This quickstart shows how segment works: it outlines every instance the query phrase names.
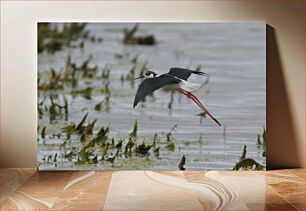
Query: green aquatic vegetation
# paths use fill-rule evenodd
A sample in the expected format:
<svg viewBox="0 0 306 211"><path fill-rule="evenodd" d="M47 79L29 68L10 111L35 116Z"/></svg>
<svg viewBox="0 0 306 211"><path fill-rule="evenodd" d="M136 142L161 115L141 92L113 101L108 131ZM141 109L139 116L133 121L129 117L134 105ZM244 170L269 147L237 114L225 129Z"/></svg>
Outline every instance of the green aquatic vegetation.
<svg viewBox="0 0 306 211"><path fill-rule="evenodd" d="M96 42L96 38L97 37L93 36L89 39L93 42Z"/></svg>
<svg viewBox="0 0 306 211"><path fill-rule="evenodd" d="M119 148L114 155L110 157L108 157L107 161L111 163L113 167L114 163L114 162L116 158L119 153Z"/></svg>
<svg viewBox="0 0 306 211"><path fill-rule="evenodd" d="M103 137L107 137L109 132L109 127L104 127L106 128L102 127L101 128L98 133L98 136Z"/></svg>
<svg viewBox="0 0 306 211"><path fill-rule="evenodd" d="M58 134L54 133L53 132L52 138L56 138L60 139L61 137L61 133L56 133Z"/></svg>
<svg viewBox="0 0 306 211"><path fill-rule="evenodd" d="M177 126L178 125L174 125L171 129L166 135L166 147L169 151L173 151L175 150L175 146L174 139L172 135L173 132Z"/></svg>
<svg viewBox="0 0 306 211"><path fill-rule="evenodd" d="M91 161L89 157L85 158L80 158L80 156L78 156L77 161L74 163L77 165L86 165L91 164Z"/></svg>
<svg viewBox="0 0 306 211"><path fill-rule="evenodd" d="M115 162L119 159L116 168L120 168L125 166L124 161L138 159L136 163L130 164L138 166L136 168L143 166L144 159L151 156L157 159L163 159L160 156L160 152L161 146L159 146L159 140L160 138L158 133L154 134L149 144L144 141L140 144L136 144L138 128L138 123L135 119L132 131L129 135L129 139L128 143L125 143L122 138L117 139L109 137L110 130L109 126L102 126L98 132L93 131L94 126L97 122L97 119L91 120L88 119L88 112L86 112L79 122L69 124L61 128L61 135L64 135L65 141L58 144L58 147L62 153L62 161L67 161L72 162L76 165L85 165L96 164L108 162L114 167ZM164 147L170 151L175 151L175 144L172 134L177 125L174 125L169 132L161 136L167 135L167 142L161 147ZM72 140L68 139L74 134L78 135L80 136L73 136ZM56 132L54 134L59 135ZM150 150L152 150L152 156ZM52 158L54 160L53 155ZM149 163L153 161L148 162Z"/></svg>
<svg viewBox="0 0 306 211"><path fill-rule="evenodd" d="M76 127L77 128L75 128L78 133L82 133L83 129L83 124L84 124L89 113L87 112L83 117Z"/></svg>
<svg viewBox="0 0 306 211"><path fill-rule="evenodd" d="M167 141L166 148L170 151L175 151L175 143L172 141Z"/></svg>
<svg viewBox="0 0 306 211"><path fill-rule="evenodd" d="M64 99L64 106L63 107L66 121L68 118L69 113L68 106L68 102L65 96Z"/></svg>
<svg viewBox="0 0 306 211"><path fill-rule="evenodd" d="M160 158L160 147L158 147L154 149L153 152L155 156L155 157Z"/></svg>
<svg viewBox="0 0 306 211"><path fill-rule="evenodd" d="M102 126L98 133L99 136L103 137L107 137L109 132L109 127L105 127L105 128Z"/></svg>
<svg viewBox="0 0 306 211"><path fill-rule="evenodd" d="M55 102L52 96L50 96L50 100L51 104L48 108L47 106L45 107L48 112L49 110L49 115L50 123L58 117L62 118L64 116L67 121L68 115L68 103L66 99L64 97L64 105L60 105L60 104Z"/></svg>
<svg viewBox="0 0 306 211"><path fill-rule="evenodd" d="M206 117L206 112L200 112L202 113L198 113L197 116L201 116L199 117L204 118Z"/></svg>
<svg viewBox="0 0 306 211"><path fill-rule="evenodd" d="M264 168L265 167L254 160L255 159L249 158L245 158L243 159L238 162L237 162L233 168L233 170L241 170L239 169L246 170L263 170Z"/></svg>
<svg viewBox="0 0 306 211"><path fill-rule="evenodd" d="M202 131L198 140L198 142L201 146L203 143L203 134Z"/></svg>
<svg viewBox="0 0 306 211"><path fill-rule="evenodd" d="M110 111L110 96L112 95L108 94L107 94L105 98L104 104L105 108L105 111L108 112Z"/></svg>
<svg viewBox="0 0 306 211"><path fill-rule="evenodd" d="M186 161L185 155L183 155L181 159L179 164L178 165L179 170L185 171L183 170L185 170L185 166L184 168Z"/></svg>
<svg viewBox="0 0 306 211"><path fill-rule="evenodd" d="M228 126L224 125L223 130L223 137L224 145L225 147L226 137L226 133L227 127Z"/></svg>
<svg viewBox="0 0 306 211"><path fill-rule="evenodd" d="M70 139L71 136L76 129L76 124L72 123L73 124L70 124L62 128L62 131L66 133L66 138L69 139Z"/></svg>
<svg viewBox="0 0 306 211"><path fill-rule="evenodd" d="M80 39L87 39L89 36L89 31L85 30L86 23L68 23L64 24L64 28L62 30L58 29L57 25L46 23L38 23L38 52L40 53L45 51L52 54L56 52L57 51L62 50L63 47L75 47L72 43Z"/></svg>
<svg viewBox="0 0 306 211"><path fill-rule="evenodd" d="M94 108L96 111L101 111L103 107L104 108L106 109L104 110L108 112L110 108L110 96L111 95L107 94L104 100L101 101L96 104Z"/></svg>
<svg viewBox="0 0 306 211"><path fill-rule="evenodd" d="M132 149L135 143L134 142L131 137L130 139L129 137L129 140L125 147L125 153L124 151L125 157L131 157L132 153Z"/></svg>
<svg viewBox="0 0 306 211"><path fill-rule="evenodd" d="M89 137L88 136L86 133L83 133L80 138L80 141L83 142L87 142Z"/></svg>
<svg viewBox="0 0 306 211"><path fill-rule="evenodd" d="M66 158L70 160L75 156L77 155L76 152L73 151L69 151L69 153L65 152L64 157L65 158Z"/></svg>
<svg viewBox="0 0 306 211"><path fill-rule="evenodd" d="M91 155L87 157L82 157L78 156L78 158L76 162L74 163L77 165L86 165L97 164L98 162L98 157L97 155L93 156L95 155Z"/></svg>
<svg viewBox="0 0 306 211"><path fill-rule="evenodd" d="M97 38L93 35L90 37L91 42L94 42L92 43L97 42L102 42L103 40L101 37Z"/></svg>
<svg viewBox="0 0 306 211"><path fill-rule="evenodd" d="M56 116L60 114L61 114L61 106L57 106L59 105L55 103L52 96L50 98L51 104L49 108L49 111L50 117L55 117L51 119L55 119Z"/></svg>
<svg viewBox="0 0 306 211"><path fill-rule="evenodd" d="M120 79L122 85L124 82L125 78L124 73L123 75L122 73Z"/></svg>
<svg viewBox="0 0 306 211"><path fill-rule="evenodd" d="M103 157L102 156L103 160L105 155L106 156L108 152L108 151L110 148L110 144L108 143L106 144L101 146Z"/></svg>
<svg viewBox="0 0 306 211"><path fill-rule="evenodd" d="M44 126L41 132L41 136L44 140L45 139L46 131L46 126Z"/></svg>
<svg viewBox="0 0 306 211"><path fill-rule="evenodd" d="M136 147L136 153L139 154L144 155L148 155L149 153L150 148L151 150L152 145L146 145L143 141L143 143L137 146Z"/></svg>
<svg viewBox="0 0 306 211"><path fill-rule="evenodd" d="M129 137L136 138L137 136L138 124L136 119L134 122L133 130L129 135Z"/></svg>
<svg viewBox="0 0 306 211"><path fill-rule="evenodd" d="M52 154L48 155L47 160L47 162L50 162L52 159L52 155L50 155Z"/></svg>
<svg viewBox="0 0 306 211"><path fill-rule="evenodd" d="M171 142L173 138L172 135L172 133L174 129L174 127L166 134L167 140L167 142Z"/></svg>
<svg viewBox="0 0 306 211"><path fill-rule="evenodd" d="M110 95L108 96L110 96L111 93L109 87L110 82L106 82L108 83L105 83L101 89L100 88L101 93L108 94L106 96Z"/></svg>
<svg viewBox="0 0 306 211"><path fill-rule="evenodd" d="M156 43L155 39L153 35L139 36L137 36L135 35L138 30L139 25L137 24L135 24L133 28L129 29L128 28L124 28L124 35L123 42L124 44L137 45L153 45Z"/></svg>
<svg viewBox="0 0 306 211"><path fill-rule="evenodd" d="M38 81L38 90L42 91L55 90L60 90L64 88L64 85L62 80L62 76L60 72L58 73L52 68L51 67L50 74L50 78L49 80L42 83L41 84L41 80Z"/></svg>
<svg viewBox="0 0 306 211"><path fill-rule="evenodd" d="M263 129L262 135L258 134L257 137L257 144L256 142L257 148L258 148L262 147L263 149L263 151L262 156L265 157L266 155L266 130L264 126Z"/></svg>
<svg viewBox="0 0 306 211"><path fill-rule="evenodd" d="M77 70L82 72L82 77L84 78L89 77L87 78L91 78L95 77L98 69L98 67L99 66L95 65L92 67L89 66L89 64L92 58L90 55L77 69Z"/></svg>
<svg viewBox="0 0 306 211"><path fill-rule="evenodd" d="M144 73L147 69L148 62L147 61L143 63L139 62L138 57L139 56L135 56L131 61L131 62L133 65L129 71L126 75L121 75L121 79L120 79L122 84L123 84L125 80L130 81L132 87L134 87L135 83L136 71L138 66L141 65L140 72L140 76L144 75Z"/></svg>
<svg viewBox="0 0 306 211"><path fill-rule="evenodd" d="M98 155L97 155L92 159L91 160L92 165L93 164L97 164L98 162Z"/></svg>
<svg viewBox="0 0 306 211"><path fill-rule="evenodd" d="M157 145L158 139L158 135L156 132L153 137L152 146L155 150Z"/></svg>
<svg viewBox="0 0 306 211"><path fill-rule="evenodd" d="M138 66L134 65L133 65L131 69L129 71L125 78L125 79L130 81L134 81L136 68Z"/></svg>
<svg viewBox="0 0 306 211"><path fill-rule="evenodd" d="M196 158L192 160L195 162L200 162L204 160L202 159Z"/></svg>
<svg viewBox="0 0 306 211"><path fill-rule="evenodd" d="M263 131L262 136L263 144L265 147L266 143L266 129L267 128L263 127Z"/></svg>
<svg viewBox="0 0 306 211"><path fill-rule="evenodd" d="M263 141L262 146L263 144L263 148L264 150L262 154L264 158L265 156L266 158L266 129L264 126L262 136Z"/></svg>
<svg viewBox="0 0 306 211"><path fill-rule="evenodd" d="M176 123L171 129L169 132L170 133L174 132L178 125Z"/></svg>
<svg viewBox="0 0 306 211"><path fill-rule="evenodd" d="M43 109L42 105L43 107L43 102L39 102L41 103L38 103L37 107L38 111L38 115L40 119L43 117L44 111L43 113Z"/></svg>
<svg viewBox="0 0 306 211"><path fill-rule="evenodd" d="M103 147L105 144L108 140L109 131L109 127L105 127L105 128L102 126L98 133L96 135L93 139L94 143L101 144L102 144Z"/></svg>
<svg viewBox="0 0 306 211"><path fill-rule="evenodd" d="M116 59L120 59L124 58L125 55L124 54L116 53L115 56Z"/></svg>
<svg viewBox="0 0 306 211"><path fill-rule="evenodd" d="M244 145L243 152L241 156L239 161L234 165L233 170L241 170L239 169L246 170L263 170L264 168L264 166L257 162L253 159L251 158L247 158L246 155L247 151L247 147L248 146Z"/></svg>
<svg viewBox="0 0 306 211"><path fill-rule="evenodd" d="M258 135L257 138L257 144L256 142L257 147L260 147L262 145L260 135Z"/></svg>
<svg viewBox="0 0 306 211"><path fill-rule="evenodd" d="M77 71L77 69L76 64L72 63L70 54L68 55L66 60L64 69L63 78L64 81L67 82L71 83L71 85L74 89L76 87L78 83L78 79L76 71Z"/></svg>
<svg viewBox="0 0 306 211"><path fill-rule="evenodd" d="M131 60L131 63L135 65L139 64L138 63L138 55L134 56Z"/></svg>
<svg viewBox="0 0 306 211"><path fill-rule="evenodd" d="M191 146L189 145L193 142L189 141L185 141L184 144L186 146Z"/></svg>
<svg viewBox="0 0 306 211"><path fill-rule="evenodd" d="M101 111L102 107L102 105L103 101L101 101L95 105L94 109L97 111Z"/></svg>
<svg viewBox="0 0 306 211"><path fill-rule="evenodd" d="M78 153L79 156L83 159L87 161L89 161L90 156L94 155L92 153L92 149L93 147L91 142L89 143L83 147L81 149Z"/></svg>
<svg viewBox="0 0 306 211"><path fill-rule="evenodd" d="M115 148L119 150L122 150L123 140L121 140L116 144Z"/></svg>
<svg viewBox="0 0 306 211"><path fill-rule="evenodd" d="M57 28L56 27L52 28L49 23L39 23L38 26L38 51L39 53L45 51L50 52L48 53L53 53L61 49L64 44L66 44L65 42L61 40L53 39L55 37L59 36L60 33L59 33Z"/></svg>
<svg viewBox="0 0 306 211"><path fill-rule="evenodd" d="M65 62L63 77L64 81L65 80L71 79L70 78L72 75L74 76L75 76L75 73L74 75L73 74L73 73L75 69L75 68L72 64L72 62L71 55L69 54L66 59Z"/></svg>
<svg viewBox="0 0 306 211"><path fill-rule="evenodd" d="M92 79L97 76L98 66L96 65L90 65L92 58L92 56L91 55L79 65L73 62L70 55L68 55L65 62L64 70L62 73L62 81L64 82L71 83L72 87L74 88L77 86L78 80L83 79Z"/></svg>
<svg viewBox="0 0 306 211"><path fill-rule="evenodd" d="M63 31L64 36L68 37L71 40L75 40L81 37L84 38L88 38L90 32L85 30L86 24L87 23L68 23L70 24L65 24Z"/></svg>
<svg viewBox="0 0 306 211"><path fill-rule="evenodd" d="M64 141L62 141L64 142L60 144L60 150L65 150L65 149L68 144L72 144L71 143L68 139Z"/></svg>
<svg viewBox="0 0 306 211"><path fill-rule="evenodd" d="M247 146L245 145L244 145L242 154L240 158L240 160L247 158L246 157L247 150Z"/></svg>
<svg viewBox="0 0 306 211"><path fill-rule="evenodd" d="M54 155L53 162L57 162L57 153Z"/></svg>
<svg viewBox="0 0 306 211"><path fill-rule="evenodd" d="M88 124L89 125L84 126L83 133L91 135L93 134L93 130L96 122L97 120L98 119L94 119L93 121Z"/></svg>
<svg viewBox="0 0 306 211"><path fill-rule="evenodd" d="M111 69L109 65L105 65L104 69L103 67L101 78L104 80L109 80L110 76L110 73Z"/></svg>
<svg viewBox="0 0 306 211"><path fill-rule="evenodd" d="M82 96L86 99L90 100L91 98L92 93L93 89L92 87L85 87L87 88L72 90L71 93L72 95L76 95L80 94Z"/></svg>
<svg viewBox="0 0 306 211"><path fill-rule="evenodd" d="M81 41L79 45L79 48L83 49L84 47L84 41Z"/></svg>
<svg viewBox="0 0 306 211"><path fill-rule="evenodd" d="M207 116L206 112L203 112L199 113L196 115L200 117L200 123L202 124L203 123L203 119L206 118L206 114ZM181 97L181 96L180 95L180 97Z"/></svg>

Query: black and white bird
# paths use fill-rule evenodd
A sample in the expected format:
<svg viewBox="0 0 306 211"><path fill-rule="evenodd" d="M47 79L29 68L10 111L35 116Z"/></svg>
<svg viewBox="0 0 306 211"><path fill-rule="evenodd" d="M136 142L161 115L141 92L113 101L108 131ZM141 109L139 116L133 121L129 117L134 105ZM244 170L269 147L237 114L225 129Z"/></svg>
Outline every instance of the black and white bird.
<svg viewBox="0 0 306 211"><path fill-rule="evenodd" d="M167 73L159 75L152 71L146 71L144 75L136 78L135 79L145 78L139 86L136 95L134 99L134 103L133 108L135 108L139 102L143 100L148 95L161 88L165 88L179 91L182 94L193 100L203 111L203 112L209 116L220 126L221 126L220 122L207 110L197 97L192 94L192 92L196 92L201 88L201 84L193 83L187 81L191 74L202 75L206 75L206 73L200 71L196 71L187 69L173 67L169 69L171 70Z"/></svg>

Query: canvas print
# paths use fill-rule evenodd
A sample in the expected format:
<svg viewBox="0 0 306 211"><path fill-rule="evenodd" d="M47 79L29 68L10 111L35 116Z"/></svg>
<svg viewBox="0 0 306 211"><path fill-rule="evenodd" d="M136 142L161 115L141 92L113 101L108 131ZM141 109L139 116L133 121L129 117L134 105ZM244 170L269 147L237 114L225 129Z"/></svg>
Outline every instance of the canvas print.
<svg viewBox="0 0 306 211"><path fill-rule="evenodd" d="M160 170L266 170L266 23L224 23L220 22L202 23L53 23L41 22L37 24L37 49L38 57L37 86L38 94L37 103L38 115L37 138L37 157L40 170Z"/></svg>

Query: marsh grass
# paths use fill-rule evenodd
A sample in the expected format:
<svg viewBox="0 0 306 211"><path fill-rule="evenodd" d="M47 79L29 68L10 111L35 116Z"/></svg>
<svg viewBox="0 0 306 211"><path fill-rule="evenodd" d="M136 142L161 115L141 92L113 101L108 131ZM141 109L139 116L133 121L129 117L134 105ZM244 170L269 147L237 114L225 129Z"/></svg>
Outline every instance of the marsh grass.
<svg viewBox="0 0 306 211"><path fill-rule="evenodd" d="M47 23L38 23L38 53L47 52L52 54L61 50L65 47L77 47L84 48L84 40L87 39L91 40L93 42L102 42L102 38L98 38L98 39L94 36L90 36L89 30L86 30L86 23L72 23L64 24L61 30L58 25ZM78 43L73 43L81 39Z"/></svg>
<svg viewBox="0 0 306 211"><path fill-rule="evenodd" d="M253 159L246 156L247 152L247 147L248 146L244 145L242 154L239 161L234 165L233 170L263 170L264 168L264 166L257 162Z"/></svg>
<svg viewBox="0 0 306 211"><path fill-rule="evenodd" d="M154 35L148 35L142 36L136 35L137 32L139 28L139 24L135 24L131 29L125 28L123 32L124 32L123 42L124 44L135 45L155 45L156 43L156 41Z"/></svg>

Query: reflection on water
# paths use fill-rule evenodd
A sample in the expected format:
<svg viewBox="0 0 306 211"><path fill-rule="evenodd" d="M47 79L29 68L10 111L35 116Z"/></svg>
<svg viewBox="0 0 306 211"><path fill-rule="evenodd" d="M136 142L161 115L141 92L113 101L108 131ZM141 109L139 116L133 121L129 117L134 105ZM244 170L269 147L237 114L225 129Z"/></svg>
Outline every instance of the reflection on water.
<svg viewBox="0 0 306 211"><path fill-rule="evenodd" d="M137 34L142 35L154 34L156 45L126 45L122 43L124 27L132 28L135 24L123 23L90 23L85 26L90 34L103 39L102 43L86 39L81 47L65 47L53 54L42 53L38 54L38 68L40 83L50 77L49 69L54 68L55 79L57 72L64 71L68 61L81 69L86 65L89 70L83 80L74 80L75 86L63 85L64 89L49 91L39 91L38 101L44 114L38 119L39 128L38 137L38 158L41 169L162 169L177 170L183 154L186 158L185 168L189 170L204 169L232 169L242 154L243 146L247 144L247 156L264 165L263 148L257 146L257 134L261 135L266 124L266 101L265 24L253 23L141 23ZM150 145L156 133L160 156L154 156L153 148L149 150L150 156L124 158L119 156L113 164L105 162L87 165L76 164L76 157L70 161L64 157L63 146L67 153L80 150L81 145L79 135L73 134L68 142L66 135L60 135L63 127L78 123L88 111L86 122L93 123L93 134L97 134L102 126L109 127L109 137L122 141L124 147L128 142L128 137L133 129L133 125L136 119L138 123L136 145L143 143ZM183 95L159 90L132 110L134 96L140 81L128 80L139 75L148 67L158 73L167 72L170 67L186 67L192 69L201 68L208 76L192 76L189 80L204 86L195 94L221 123L221 127L201 113L199 107ZM53 118L44 112L52 103L54 108L59 113ZM166 139L170 130L174 148ZM68 115L64 115L66 103L68 108ZM96 77L89 77L95 71ZM40 130L46 126L44 133ZM67 59L70 54L71 60Z"/></svg>

